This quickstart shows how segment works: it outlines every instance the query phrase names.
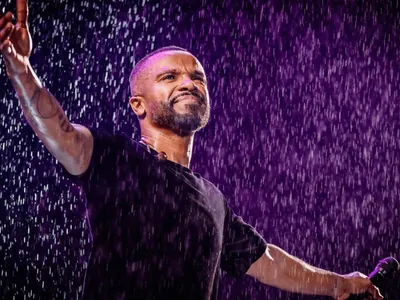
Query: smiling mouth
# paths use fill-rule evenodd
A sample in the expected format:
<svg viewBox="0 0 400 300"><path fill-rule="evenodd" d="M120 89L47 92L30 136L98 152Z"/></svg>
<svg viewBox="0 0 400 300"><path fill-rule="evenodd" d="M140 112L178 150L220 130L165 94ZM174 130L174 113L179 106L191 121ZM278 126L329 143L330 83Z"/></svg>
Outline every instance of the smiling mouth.
<svg viewBox="0 0 400 300"><path fill-rule="evenodd" d="M175 97L172 101L172 105L179 102L183 101L192 102L204 103L205 102L202 96L193 94L188 92L185 92Z"/></svg>
<svg viewBox="0 0 400 300"><path fill-rule="evenodd" d="M186 96L182 96L178 98L176 102L178 103L179 102L194 102L201 103L201 99L195 96L189 95L191 96L187 95L184 95Z"/></svg>
<svg viewBox="0 0 400 300"><path fill-rule="evenodd" d="M190 102L203 103L203 102L202 98L192 94L185 94L178 96L173 102L173 104L180 102Z"/></svg>

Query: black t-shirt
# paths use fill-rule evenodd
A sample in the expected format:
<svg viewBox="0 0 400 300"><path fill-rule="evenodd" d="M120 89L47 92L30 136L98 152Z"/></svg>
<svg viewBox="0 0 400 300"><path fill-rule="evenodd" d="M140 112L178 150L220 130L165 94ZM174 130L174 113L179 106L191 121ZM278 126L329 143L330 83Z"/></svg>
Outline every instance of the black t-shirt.
<svg viewBox="0 0 400 300"><path fill-rule="evenodd" d="M220 268L235 277L245 274L251 264L265 252L267 245L263 238L253 228L232 212L221 192L211 183L189 169L171 161L159 158L156 151L123 135L112 135L90 127L94 140L94 149L89 168L79 179L86 194L89 221L93 237L93 247L85 279L83 299L170 299L217 300Z"/></svg>

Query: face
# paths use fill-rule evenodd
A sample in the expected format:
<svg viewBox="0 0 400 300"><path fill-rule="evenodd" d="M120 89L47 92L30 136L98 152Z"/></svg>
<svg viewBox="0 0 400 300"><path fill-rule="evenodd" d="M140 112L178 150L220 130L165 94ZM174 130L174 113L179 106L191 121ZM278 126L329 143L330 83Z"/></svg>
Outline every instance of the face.
<svg viewBox="0 0 400 300"><path fill-rule="evenodd" d="M156 127L169 129L181 136L189 135L205 126L209 120L210 110L206 78L203 68L198 60L192 55L188 53L180 51L169 51L159 53L149 58L139 75L135 84L137 101L142 101L145 118L150 118L146 120Z"/></svg>

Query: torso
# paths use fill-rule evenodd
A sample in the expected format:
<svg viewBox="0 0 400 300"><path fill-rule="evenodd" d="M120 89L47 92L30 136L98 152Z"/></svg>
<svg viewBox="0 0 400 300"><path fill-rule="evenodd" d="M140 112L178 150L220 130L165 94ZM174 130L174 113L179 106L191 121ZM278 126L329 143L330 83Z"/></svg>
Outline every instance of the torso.
<svg viewBox="0 0 400 300"><path fill-rule="evenodd" d="M106 159L92 170L91 184L85 187L87 198L90 222L93 235L93 252L91 257L86 280L85 299L211 299L213 291L218 283L219 261L222 247L225 210L223 196L217 188L197 174L173 162L158 159L156 153L149 153L146 148L133 141L131 146L127 147L116 156Z"/></svg>

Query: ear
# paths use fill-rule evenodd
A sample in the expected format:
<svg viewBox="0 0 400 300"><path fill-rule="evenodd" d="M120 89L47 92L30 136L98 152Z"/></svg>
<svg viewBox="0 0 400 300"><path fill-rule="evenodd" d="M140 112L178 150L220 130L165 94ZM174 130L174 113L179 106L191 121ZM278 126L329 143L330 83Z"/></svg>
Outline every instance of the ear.
<svg viewBox="0 0 400 300"><path fill-rule="evenodd" d="M146 110L144 102L144 98L140 96L134 96L129 99L129 103L132 109L139 119L144 119L146 115Z"/></svg>

